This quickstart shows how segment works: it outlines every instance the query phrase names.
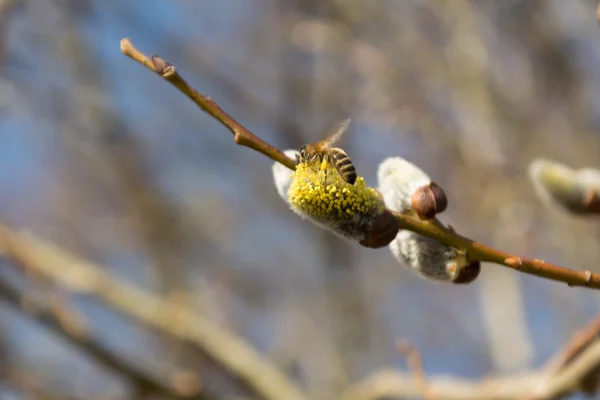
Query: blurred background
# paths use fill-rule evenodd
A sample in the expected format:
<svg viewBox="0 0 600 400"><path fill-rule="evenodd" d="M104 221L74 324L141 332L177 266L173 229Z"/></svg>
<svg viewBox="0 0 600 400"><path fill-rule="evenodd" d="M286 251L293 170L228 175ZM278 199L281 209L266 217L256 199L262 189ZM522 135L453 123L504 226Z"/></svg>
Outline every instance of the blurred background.
<svg viewBox="0 0 600 400"><path fill-rule="evenodd" d="M466 287L428 283L397 263L387 249L371 250L345 242L293 215L275 191L268 158L233 143L232 134L163 80L121 54L118 41L127 36L145 54L157 54L174 64L187 80L264 139L285 150L318 140L335 121L350 116L354 122L341 143L366 181L374 186L378 164L388 156L402 156L422 167L445 189L451 205L441 219L463 234L504 250L599 273L598 221L573 217L541 205L527 178L527 164L535 157L550 158L576 168L596 165L600 154L600 33L593 0L364 1L356 0L231 0L175 1L143 0L0 0L0 222L27 230L105 268L121 280L150 290L162 298L183 297L200 313L244 338L307 390L311 399L334 399L347 387L382 368L408 369L403 355L396 349L396 340L406 339L421 352L426 373L477 379L488 375L512 374L541 366L567 339L600 311L599 293L516 273L494 265L485 265L479 279ZM104 366L40 324L16 304L0 301L1 399L20 399L32 394L61 399L144 399L130 380ZM199 372L207 391L218 398L253 398L246 388L197 351L112 312L100 302L56 289L86 319L95 340L114 354L160 376L180 367ZM1 283L25 294L41 289L4 259L0 264Z"/></svg>

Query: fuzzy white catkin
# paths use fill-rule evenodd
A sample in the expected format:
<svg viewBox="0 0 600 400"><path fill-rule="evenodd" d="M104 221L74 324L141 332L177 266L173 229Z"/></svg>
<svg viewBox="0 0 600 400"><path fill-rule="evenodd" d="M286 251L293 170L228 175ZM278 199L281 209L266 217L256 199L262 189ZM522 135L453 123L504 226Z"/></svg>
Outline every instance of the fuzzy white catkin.
<svg viewBox="0 0 600 400"><path fill-rule="evenodd" d="M438 282L451 282L457 278L462 268L469 264L467 259L454 248L408 230L401 230L389 246L393 255L399 263L408 267L423 277ZM411 197L417 189L432 182L430 177L419 168L405 159L398 157L392 157L384 160L378 168L378 178L379 190L383 197L386 205L392 210L406 214L415 214L412 206Z"/></svg>
<svg viewBox="0 0 600 400"><path fill-rule="evenodd" d="M593 190L600 191L600 171L596 169L592 168L584 168L577 171L576 174L577 181L587 190Z"/></svg>
<svg viewBox="0 0 600 400"><path fill-rule="evenodd" d="M290 186L292 182L292 176L293 171L281 164L276 161L272 166L272 170L274 182L278 193L283 200L289 205L290 204L288 195ZM297 150L289 149L284 151L284 154L293 159L296 159L296 156L300 154Z"/></svg>
<svg viewBox="0 0 600 400"><path fill-rule="evenodd" d="M432 239L407 230L401 230L389 246L392 253L398 262L407 266L419 274L421 277L440 282L450 282L455 280L463 268L468 265L468 259L463 255L458 253L456 249L436 241Z"/></svg>
<svg viewBox="0 0 600 400"><path fill-rule="evenodd" d="M529 164L529 177L532 182L537 195L544 203L549 204L560 205L559 209L565 210L575 214L584 214L588 211L587 199L592 191L600 192L600 171L592 168L585 168L577 170L572 169L563 164L549 160L541 159L536 159Z"/></svg>
<svg viewBox="0 0 600 400"><path fill-rule="evenodd" d="M558 202L560 204L569 204L569 197L572 197L572 190L568 190L575 186L576 177L574 171L570 168L562 164L552 161L544 159L535 159L530 164L528 170L529 177L534 187L536 193L541 200L546 203Z"/></svg>
<svg viewBox="0 0 600 400"><path fill-rule="evenodd" d="M405 214L415 214L411 202L411 197L417 189L432 182L430 178L426 173L416 166L408 161L400 157L391 157L384 160L379 166L377 175L378 179L379 190L382 195L387 207L395 211Z"/></svg>

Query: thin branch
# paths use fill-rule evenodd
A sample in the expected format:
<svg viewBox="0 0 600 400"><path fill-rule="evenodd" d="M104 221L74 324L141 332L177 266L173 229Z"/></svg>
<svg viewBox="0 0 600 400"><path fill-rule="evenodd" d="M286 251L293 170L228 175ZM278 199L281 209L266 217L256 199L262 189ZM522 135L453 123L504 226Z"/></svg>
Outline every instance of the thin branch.
<svg viewBox="0 0 600 400"><path fill-rule="evenodd" d="M573 359L579 356L595 342L600 338L600 315L594 319L585 327L579 330L559 352L544 365L543 371L549 374L555 373L571 363ZM579 386L581 391L589 395L593 394L597 391L600 384L600 365L591 370L582 378Z"/></svg>
<svg viewBox="0 0 600 400"><path fill-rule="evenodd" d="M172 337L197 345L214 360L242 381L260 397L266 400L306 400L300 389L267 359L259 354L246 342L210 320L199 316L190 309L171 301L162 300L143 290L115 279L103 268L90 262L84 261L69 253L30 235L13 232L10 228L0 225L0 251L21 268L34 270L43 277L74 291L94 297L103 302L114 310Z"/></svg>
<svg viewBox="0 0 600 400"><path fill-rule="evenodd" d="M555 374L546 376L544 380L545 384L533 390L535 399L553 399L568 393L574 392L578 390L584 380L589 376L590 372L596 370L600 364L600 341L595 340L589 347L565 367Z"/></svg>
<svg viewBox="0 0 600 400"><path fill-rule="evenodd" d="M478 381L471 381L439 376L428 377L426 381L427 395L444 400L504 400L525 399L545 400L556 399L566 394L583 391L587 394L594 393L581 386L600 365L600 340L594 339L600 331L600 315L594 321L575 334L571 340L540 370L526 372L514 377L493 377ZM413 372L409 375L392 369L380 371L347 391L341 399L346 400L375 400L380 398L413 397L423 396L423 377L415 376ZM562 364L560 368L550 368L546 366ZM583 342L588 344L583 348L579 348ZM557 364L557 358L565 361ZM563 356L570 353L569 357Z"/></svg>
<svg viewBox="0 0 600 400"><path fill-rule="evenodd" d="M169 396L178 399L191 398L180 393L167 382L162 382L133 364L120 357L116 356L108 349L100 343L90 337L87 333L79 332L76 336L69 325L65 325L57 315L40 305L39 311L33 314L33 318L51 332L63 338L70 344L109 370L115 371L129 379L134 386L142 388L145 392ZM14 289L4 282L0 280L0 298L2 302L17 310L21 310L20 306L22 297L18 290Z"/></svg>
<svg viewBox="0 0 600 400"><path fill-rule="evenodd" d="M253 149L280 163L293 170L296 164L295 160L288 157L279 149L262 140L242 125L227 113L213 100L209 97L197 91L186 82L179 74L174 67L158 56L153 56L149 58L135 48L129 39L121 39L121 51L126 55L142 64L169 82L187 96L204 111L220 122L234 134L234 140L236 144L248 147Z"/></svg>
<svg viewBox="0 0 600 400"><path fill-rule="evenodd" d="M579 286L600 289L600 274L584 271L574 270L556 265L537 259L529 259L498 250L462 236L447 228L437 220L430 221L423 221L414 217L393 212L400 228L410 230L456 248L466 250L471 259L499 264L517 271L556 281L564 282L571 286ZM284 165L294 171L296 162L289 158L280 150L257 137L228 114L209 97L198 92L185 81L168 62L156 56L148 57L135 48L129 39L122 39L121 44L121 49L123 53L153 71L176 87L187 96L202 109L229 129L234 135L235 143L249 147Z"/></svg>
<svg viewBox="0 0 600 400"><path fill-rule="evenodd" d="M568 364L571 360L577 356L588 347L597 339L599 338L600 330L600 315L599 315L583 328L577 331L568 342L557 354L544 365L544 370L548 372L556 372Z"/></svg>
<svg viewBox="0 0 600 400"><path fill-rule="evenodd" d="M0 386L5 390L11 389L20 392L22 396L18 397L20 398L40 400L75 400L75 397L63 394L57 395L53 393L45 387L45 382L38 376L29 372L11 370L0 375Z"/></svg>
<svg viewBox="0 0 600 400"><path fill-rule="evenodd" d="M414 377L420 386L422 395L425 400L435 400L435 396L430 391L428 387L427 380L423 367L421 355L419 351L407 341L397 341L396 346L398 349L404 356L408 365Z"/></svg>
<svg viewBox="0 0 600 400"><path fill-rule="evenodd" d="M505 266L516 271L548 279L566 283L570 286L577 286L600 289L600 275L587 270L574 270L556 265L539 259L530 259L492 248L460 235L445 227L437 219L433 222L425 221L395 212L392 212L396 218L401 229L407 229L431 238L459 249L466 250L470 259L493 263Z"/></svg>

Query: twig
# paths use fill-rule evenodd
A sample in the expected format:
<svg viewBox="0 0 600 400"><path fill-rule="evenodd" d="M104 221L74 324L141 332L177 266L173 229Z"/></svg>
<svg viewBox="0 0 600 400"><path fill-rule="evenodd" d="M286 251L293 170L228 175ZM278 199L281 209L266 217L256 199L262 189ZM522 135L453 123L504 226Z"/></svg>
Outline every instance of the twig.
<svg viewBox="0 0 600 400"><path fill-rule="evenodd" d="M421 356L418 350L407 341L402 340L395 343L398 350L403 354L412 373L421 388L422 397L426 400L435 400L435 398L428 388L426 376L422 364Z"/></svg>
<svg viewBox="0 0 600 400"><path fill-rule="evenodd" d="M187 341L198 346L209 356L242 381L260 397L266 400L307 400L306 396L279 370L244 341L208 319L203 318L192 311L175 303L162 300L145 291L115 279L104 268L78 258L71 254L30 235L13 232L10 228L0 225L0 250L20 267L33 269L45 278L79 293L94 296L116 311L180 340Z"/></svg>
<svg viewBox="0 0 600 400"><path fill-rule="evenodd" d="M407 229L431 238L459 249L466 250L470 259L499 264L517 271L556 281L564 282L571 286L579 286L600 289L600 274L584 271L573 270L546 262L542 260L525 258L495 249L459 235L445 227L436 220L432 222L420 220L414 217L393 212L401 229ZM234 133L234 139L237 144L252 148L291 169L295 169L295 161L285 156L282 151L258 138L222 109L209 97L198 92L185 81L168 62L157 56L148 57L135 48L129 39L122 39L121 44L121 49L123 53L146 67L168 81L186 95L203 110L216 119Z"/></svg>
<svg viewBox="0 0 600 400"><path fill-rule="evenodd" d="M598 316L586 326L578 331L569 341L556 355L545 364L543 371L549 374L555 373L569 364L575 358L579 356L592 344L600 338L600 316ZM595 393L600 382L600 365L588 372L586 376L581 379L580 386L581 391L587 394L591 394Z"/></svg>
<svg viewBox="0 0 600 400"><path fill-rule="evenodd" d="M451 400L499 400L530 399L543 400L556 399L563 395L581 390L588 394L593 393L581 386L600 365L600 340L594 339L600 330L600 315L595 320L579 331L572 338L541 370L525 372L515 377L491 377L478 382L444 377L428 377L426 386L428 395L438 399ZM348 391L342 398L346 400L373 400L381 398L423 396L423 377L415 376L414 372L409 375L389 369L380 371Z"/></svg>
<svg viewBox="0 0 600 400"><path fill-rule="evenodd" d="M600 364L600 341L595 340L589 347L556 374L548 375L544 380L544 384L533 390L535 399L554 399L567 393L574 392L581 386L582 382L588 378L590 372L596 370Z"/></svg>
<svg viewBox="0 0 600 400"><path fill-rule="evenodd" d="M120 357L116 356L109 350L86 334L73 335L71 330L61 322L60 318L48 310L40 307L41 311L34 313L33 318L53 333L63 338L72 345L108 369L121 374L129 379L134 386L143 388L146 392L151 393L165 395L179 399L190 398L192 396L184 396L168 383L156 379L138 367ZM0 298L3 302L16 309L20 309L21 295L17 290L11 287L4 282L0 280Z"/></svg>
<svg viewBox="0 0 600 400"><path fill-rule="evenodd" d="M425 221L395 212L392 212L396 218L401 229L407 229L460 249L466 250L470 259L499 264L520 272L548 279L566 283L570 286L577 286L600 289L600 274L589 271L575 270L563 267L538 259L529 259L498 250L462 236L438 223Z"/></svg>
<svg viewBox="0 0 600 400"><path fill-rule="evenodd" d="M295 169L296 161L288 157L279 149L262 140L238 122L222 109L214 100L191 87L168 62L157 56L153 56L149 58L135 48L129 39L121 39L121 51L126 55L142 64L169 82L187 96L204 111L220 122L234 134L234 140L236 144L251 148L282 164L291 169Z"/></svg>
<svg viewBox="0 0 600 400"><path fill-rule="evenodd" d="M5 390L10 388L22 393L22 398L40 400L75 400L74 397L63 394L57 395L52 393L44 387L43 379L29 372L17 371L12 370L0 375L0 386Z"/></svg>
<svg viewBox="0 0 600 400"><path fill-rule="evenodd" d="M549 372L555 372L561 369L588 347L591 343L597 339L600 333L600 315L599 315L583 328L577 331L560 351L545 364L544 371Z"/></svg>

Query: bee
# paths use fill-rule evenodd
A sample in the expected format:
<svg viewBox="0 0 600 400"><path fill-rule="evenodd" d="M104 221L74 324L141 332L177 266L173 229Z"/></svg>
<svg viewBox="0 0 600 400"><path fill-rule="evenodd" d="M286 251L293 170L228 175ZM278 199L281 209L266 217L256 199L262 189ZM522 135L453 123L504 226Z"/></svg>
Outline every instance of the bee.
<svg viewBox="0 0 600 400"><path fill-rule="evenodd" d="M352 185L354 184L357 178L356 170L349 157L343 149L335 147L331 147L334 143L338 141L344 133L348 130L350 123L350 119L345 119L334 126L329 132L325 139L313 144L305 144L300 149L300 153L297 158L299 162L312 162L322 160L321 169L325 171L330 160L344 181Z"/></svg>

